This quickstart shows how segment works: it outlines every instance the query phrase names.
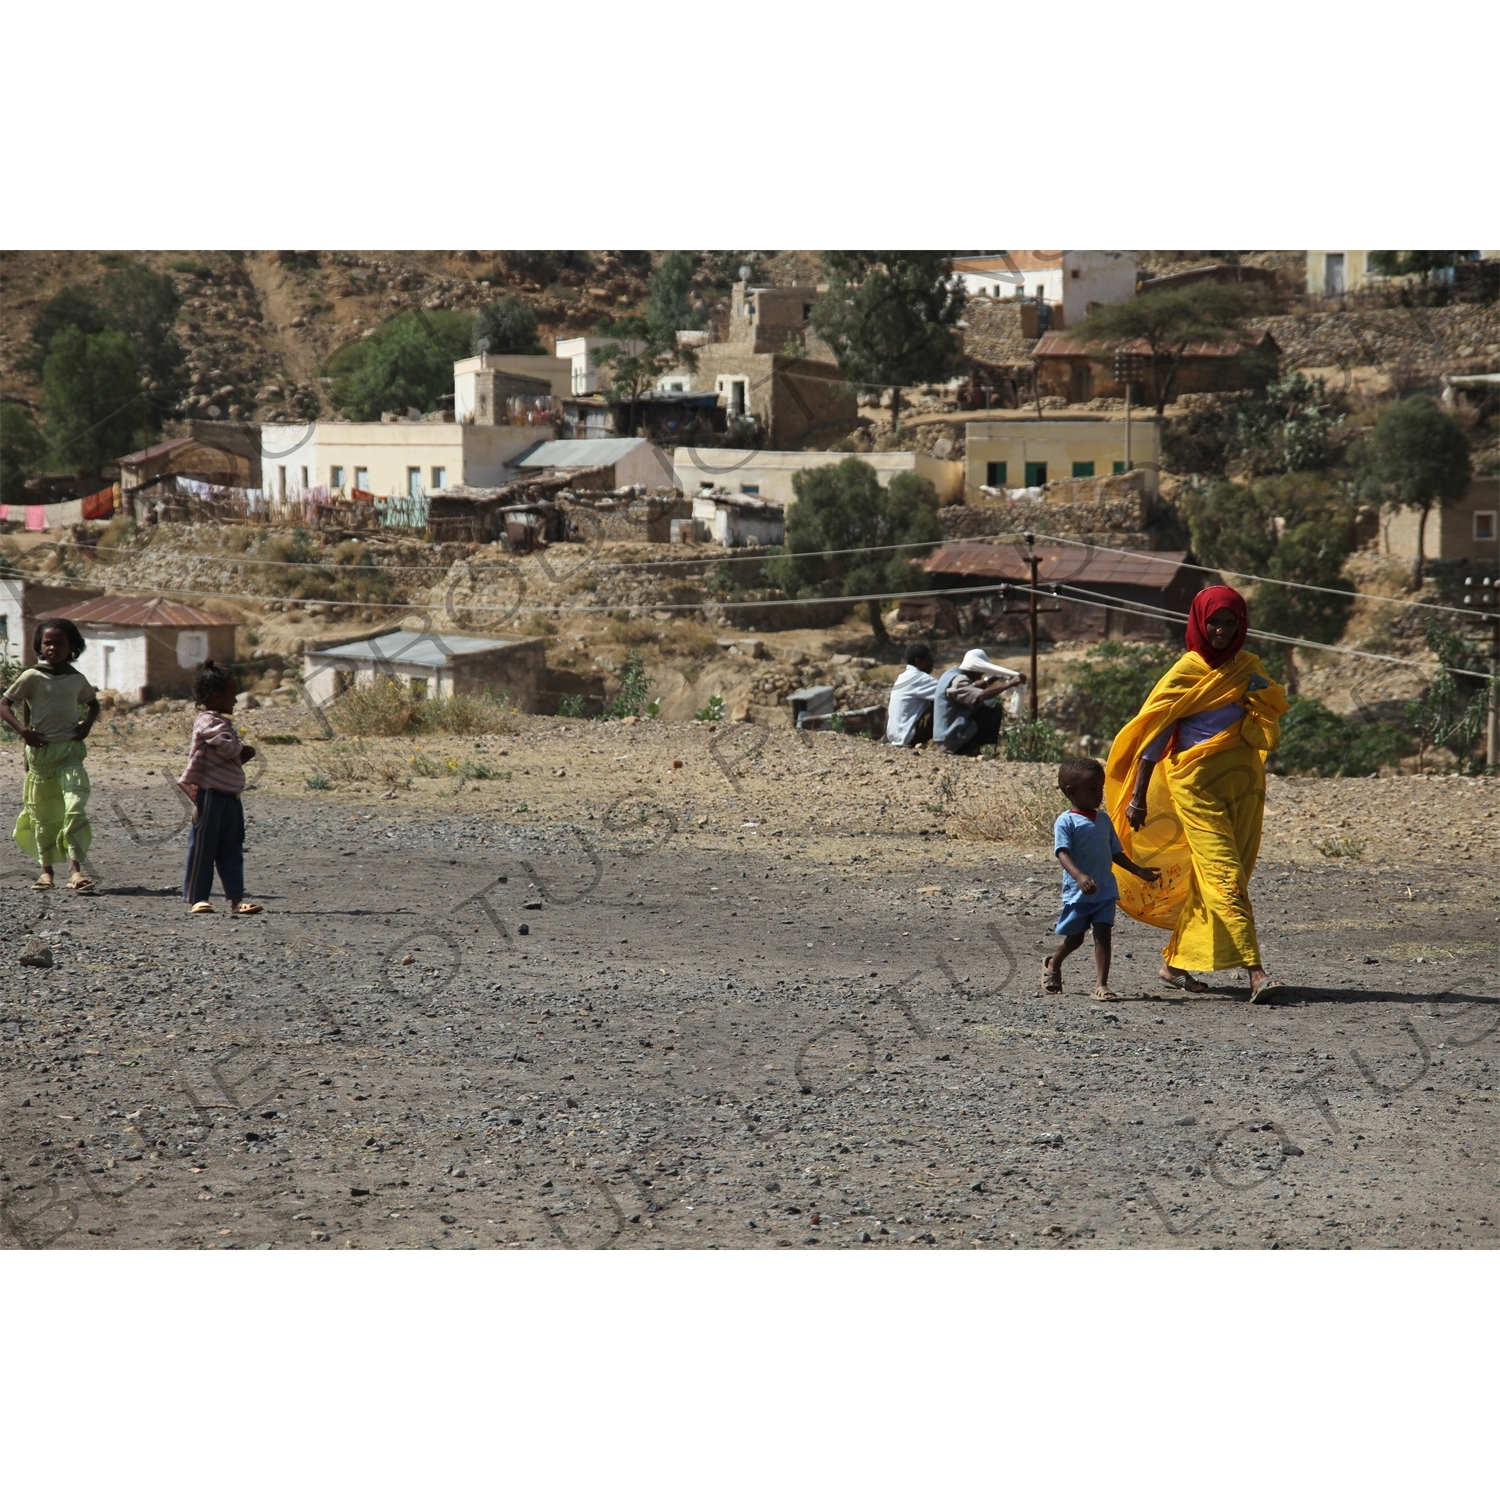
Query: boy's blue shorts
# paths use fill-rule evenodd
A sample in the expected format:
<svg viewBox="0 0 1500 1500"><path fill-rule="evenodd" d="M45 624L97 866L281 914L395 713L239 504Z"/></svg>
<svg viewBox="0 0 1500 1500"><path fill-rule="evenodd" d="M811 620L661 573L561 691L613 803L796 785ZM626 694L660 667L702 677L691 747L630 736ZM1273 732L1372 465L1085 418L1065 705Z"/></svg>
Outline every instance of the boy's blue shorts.
<svg viewBox="0 0 1500 1500"><path fill-rule="evenodd" d="M1108 897L1086 896L1079 894L1064 902L1061 915L1055 929L1057 935L1069 936L1086 932L1094 925L1114 926L1117 898Z"/></svg>

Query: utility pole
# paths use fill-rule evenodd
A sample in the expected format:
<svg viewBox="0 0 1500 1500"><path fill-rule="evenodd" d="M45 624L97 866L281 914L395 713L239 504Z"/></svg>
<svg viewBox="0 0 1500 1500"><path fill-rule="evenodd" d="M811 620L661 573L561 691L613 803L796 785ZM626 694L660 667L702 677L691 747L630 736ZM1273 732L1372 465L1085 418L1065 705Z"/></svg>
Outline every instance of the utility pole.
<svg viewBox="0 0 1500 1500"><path fill-rule="evenodd" d="M1143 356L1138 353L1116 351L1114 363L1114 374L1117 385L1123 383L1125 388L1125 467L1128 473L1133 467L1132 434L1132 421L1133 384L1140 376Z"/></svg>
<svg viewBox="0 0 1500 1500"><path fill-rule="evenodd" d="M1028 532L1023 535L1028 548L1029 592L1026 604L1022 610L1004 609L999 613L1014 615L1023 613L1027 616L1029 639L1029 665L1028 696L1030 721L1035 722L1039 715L1037 678L1039 615L1062 612L1062 604L1039 607L1039 560L1034 547L1034 533ZM1001 586L1001 599L1010 598L1009 586Z"/></svg>

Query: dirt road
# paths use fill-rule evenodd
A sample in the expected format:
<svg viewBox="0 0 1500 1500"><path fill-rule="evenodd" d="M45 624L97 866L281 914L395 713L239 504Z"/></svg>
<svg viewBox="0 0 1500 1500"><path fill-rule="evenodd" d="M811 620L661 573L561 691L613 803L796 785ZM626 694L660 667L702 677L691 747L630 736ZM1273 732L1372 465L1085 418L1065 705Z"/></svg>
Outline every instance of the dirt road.
<svg viewBox="0 0 1500 1500"><path fill-rule="evenodd" d="M1254 896L1271 967L1291 985L1284 1006L1251 1008L1239 974L1188 1000L1155 982L1160 935L1123 917L1116 937L1118 1003L1093 1002L1087 953L1070 960L1065 997L1043 997L1037 980L1058 897L1050 846L1031 833L1001 844L947 837L963 802L1009 798L1018 821L1046 822L1004 766L951 765L836 737L659 726L533 722L495 740L346 747L265 744L264 770L249 797L249 868L263 918L188 918L177 894L185 833L168 775L181 761L175 721L99 742L91 756L99 895L33 894L25 861L8 841L0 858L0 1058L0 1239L10 1246L683 1247L1491 1246L1496 1244L1494 787L1444 781L1277 784ZM1388 786L1469 847L1382 839ZM1326 825L1371 835L1363 859L1323 859L1313 847ZM21 966L22 945L41 935L52 967ZM0 749L0 782L15 794L18 753ZM419 754L427 774L382 776Z"/></svg>

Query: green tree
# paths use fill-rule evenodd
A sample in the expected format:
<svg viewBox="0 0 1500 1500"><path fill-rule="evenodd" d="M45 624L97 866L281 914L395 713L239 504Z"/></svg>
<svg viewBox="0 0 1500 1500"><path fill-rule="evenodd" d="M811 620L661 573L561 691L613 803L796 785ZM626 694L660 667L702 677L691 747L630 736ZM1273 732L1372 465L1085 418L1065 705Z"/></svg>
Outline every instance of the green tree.
<svg viewBox="0 0 1500 1500"><path fill-rule="evenodd" d="M1267 580L1254 588L1251 603L1252 629L1330 644L1341 636L1352 608L1353 587L1342 572L1353 541L1349 499L1339 488L1316 474L1293 474L1246 485L1225 481L1183 499L1194 554L1200 562L1224 571L1233 585L1245 588L1251 575ZM1295 692L1296 671L1291 648L1276 642L1253 641L1252 645L1273 673L1284 678Z"/></svg>
<svg viewBox="0 0 1500 1500"><path fill-rule="evenodd" d="M43 407L53 461L66 468L97 475L103 465L129 451L149 418L149 404L141 390L138 360L128 336L114 329L89 336L74 326L55 334L43 371Z"/></svg>
<svg viewBox="0 0 1500 1500"><path fill-rule="evenodd" d="M926 555L941 538L936 492L929 481L914 475L895 476L889 488L881 487L874 467L853 457L834 465L803 470L792 477L797 503L789 510L785 552L767 562L771 579L795 597L893 593L925 587L926 575L912 565L912 559ZM868 600L868 617L877 642L887 641L879 600Z"/></svg>
<svg viewBox="0 0 1500 1500"><path fill-rule="evenodd" d="M1189 345L1202 340L1220 341L1244 336L1247 322L1259 303L1254 293L1244 286L1213 283L1202 283L1177 290L1147 291L1125 301L1098 306L1079 327L1078 337L1090 346L1108 350L1143 341L1149 350L1152 397L1159 417L1172 397L1181 362ZM1252 369L1252 382L1262 374L1267 379L1275 375L1274 359L1265 359L1262 369Z"/></svg>
<svg viewBox="0 0 1500 1500"><path fill-rule="evenodd" d="M352 421L377 421L384 411L434 410L439 397L453 390L453 362L468 353L473 321L463 313L439 312L427 314L403 313L383 324L372 337L344 346L330 360L327 368L333 402Z"/></svg>
<svg viewBox="0 0 1500 1500"><path fill-rule="evenodd" d="M693 327L695 319L691 296L696 265L694 256L689 252L678 250L666 253L651 277L647 316L652 323L678 330Z"/></svg>
<svg viewBox="0 0 1500 1500"><path fill-rule="evenodd" d="M93 293L81 284L69 283L43 305L33 321L30 332L31 350L27 360L28 367L41 373L53 338L66 328L75 327L87 335L102 333L110 327L109 319Z"/></svg>
<svg viewBox="0 0 1500 1500"><path fill-rule="evenodd" d="M1064 669L1071 693L1078 699L1078 720L1083 733L1111 739L1138 711L1157 681L1181 654L1176 646L1166 643L1130 643L1107 640L1091 648L1081 660Z"/></svg>
<svg viewBox="0 0 1500 1500"><path fill-rule="evenodd" d="M1380 499L1418 512L1417 551L1413 574L1413 587L1422 587L1425 563L1425 527L1429 513L1463 497L1471 478L1471 463L1467 439L1457 421L1428 396L1415 396L1384 409L1373 430L1354 457L1368 492Z"/></svg>
<svg viewBox="0 0 1500 1500"><path fill-rule="evenodd" d="M25 407L13 402L0 403L0 500L12 504L22 502L24 481L34 470L46 452L46 441Z"/></svg>
<svg viewBox="0 0 1500 1500"><path fill-rule="evenodd" d="M1278 749L1268 761L1268 768L1279 774L1367 776L1387 765L1396 764L1409 748L1408 737L1397 724L1363 723L1343 719L1313 697L1298 697L1281 720L1281 739Z"/></svg>
<svg viewBox="0 0 1500 1500"><path fill-rule="evenodd" d="M1380 275L1389 277L1419 274L1424 283L1428 282L1433 272L1453 267L1463 256L1463 251L1423 250L1419 251L1372 251L1369 258L1370 269Z"/></svg>
<svg viewBox="0 0 1500 1500"><path fill-rule="evenodd" d="M596 334L610 340L593 350L593 361L602 372L601 394L609 401L629 407L628 428L634 433L636 407L644 393L653 389L660 377L677 368L697 369L697 358L694 350L678 348L675 327L637 315L629 315L619 318L604 317L596 326Z"/></svg>
<svg viewBox="0 0 1500 1500"><path fill-rule="evenodd" d="M175 404L183 384L181 369L184 354L173 330L181 302L173 279L129 259L110 272L104 282L102 300L110 327L126 334L134 347L144 379L151 384L153 405L158 411Z"/></svg>
<svg viewBox="0 0 1500 1500"><path fill-rule="evenodd" d="M951 274L951 258L938 252L868 251L826 253L822 259L829 290L812 305L811 326L831 348L841 371L853 386L891 388L893 431L899 431L900 395L902 386L947 379L954 367L958 351L953 331L963 312L966 297L961 280Z"/></svg>
<svg viewBox="0 0 1500 1500"><path fill-rule="evenodd" d="M538 340L538 326L535 311L521 299L510 297L494 302L481 309L474 321L471 346L474 353L479 353L481 340L487 341L486 351L493 354L540 354L546 352Z"/></svg>
<svg viewBox="0 0 1500 1500"><path fill-rule="evenodd" d="M1405 705L1405 723L1419 738L1419 746L1447 744L1461 757L1469 753L1483 732L1487 716L1490 686L1488 658L1476 644L1437 620L1429 619L1425 626L1426 643L1440 664L1424 694Z"/></svg>

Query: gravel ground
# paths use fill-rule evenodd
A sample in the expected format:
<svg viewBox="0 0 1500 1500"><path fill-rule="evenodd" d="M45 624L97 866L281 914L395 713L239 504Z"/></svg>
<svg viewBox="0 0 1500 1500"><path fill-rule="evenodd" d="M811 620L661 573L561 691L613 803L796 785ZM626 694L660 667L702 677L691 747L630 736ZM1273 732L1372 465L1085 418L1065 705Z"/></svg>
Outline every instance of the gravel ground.
<svg viewBox="0 0 1500 1500"><path fill-rule="evenodd" d="M1037 980L1058 897L1038 773L756 727L523 723L519 733L471 742L266 743L310 728L289 709L245 716L266 757L250 796L249 880L264 917L188 919L178 897L184 830L169 776L181 766L183 723L170 716L99 732L91 753L98 895L37 894L13 844L0 855L0 1058L0 1236L8 1245L205 1247L709 1247L1460 1246L1496 1244L1494 785L1451 778L1273 783L1254 894L1270 968L1289 983L1282 1006L1250 1008L1242 974L1214 976L1210 995L1188 999L1156 983L1160 935L1121 917L1112 1003L1094 1002L1088 950L1069 961L1063 998L1043 997ZM957 837L977 807L1006 823L1004 843ZM1324 859L1316 846L1331 837L1364 843L1362 858ZM416 754L469 775L406 776ZM18 787L19 752L0 748L0 786ZM20 965L22 946L41 938L52 966ZM306 788L320 766L332 790Z"/></svg>

